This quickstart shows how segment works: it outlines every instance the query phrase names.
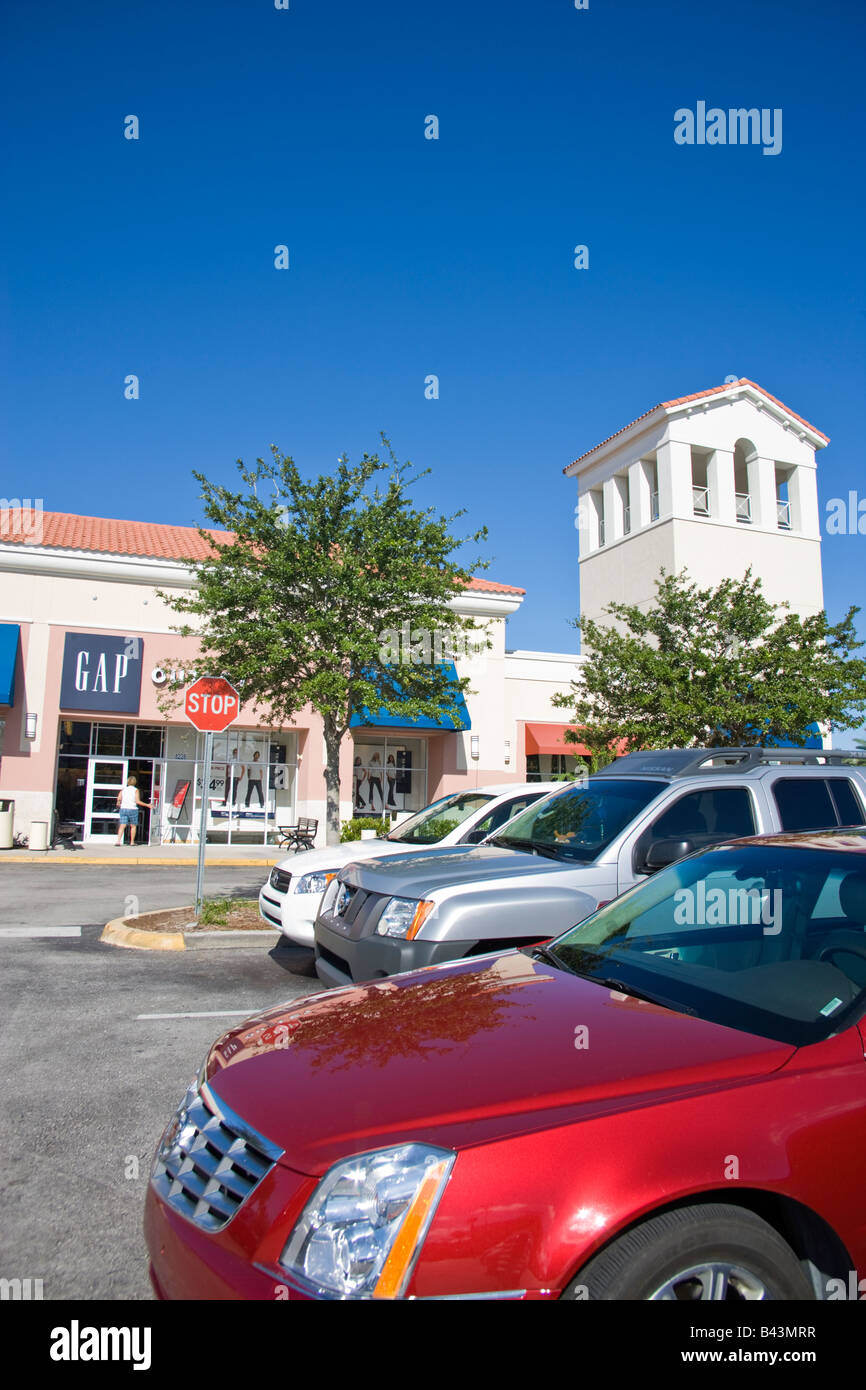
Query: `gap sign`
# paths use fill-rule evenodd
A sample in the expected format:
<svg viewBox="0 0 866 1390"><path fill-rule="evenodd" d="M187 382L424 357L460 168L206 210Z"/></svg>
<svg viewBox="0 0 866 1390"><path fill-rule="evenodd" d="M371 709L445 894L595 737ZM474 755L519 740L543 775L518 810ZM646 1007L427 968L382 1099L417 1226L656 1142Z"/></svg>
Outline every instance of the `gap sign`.
<svg viewBox="0 0 866 1390"><path fill-rule="evenodd" d="M222 732L232 724L239 714L240 702L238 692L226 679L213 677L201 677L186 690L184 706L186 716L197 730L207 732Z"/></svg>

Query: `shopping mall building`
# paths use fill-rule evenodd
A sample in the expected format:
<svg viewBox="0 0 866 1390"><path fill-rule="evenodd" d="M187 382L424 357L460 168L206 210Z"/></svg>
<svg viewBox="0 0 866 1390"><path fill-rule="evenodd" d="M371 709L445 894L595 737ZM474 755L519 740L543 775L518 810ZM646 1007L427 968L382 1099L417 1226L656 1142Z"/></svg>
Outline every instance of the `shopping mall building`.
<svg viewBox="0 0 866 1390"><path fill-rule="evenodd" d="M155 843L194 838L202 796L202 742L177 707L167 713L160 695L198 672L196 640L171 633L177 617L157 594L189 591L195 574L180 558L205 559L209 547L194 528L29 511L0 501L0 716L0 798L15 800L15 830L28 835L33 822L71 821L85 844L115 834L117 789L134 773L145 801L153 802L141 835ZM703 587L752 571L763 580L765 596L805 617L823 609L817 456L828 437L755 382L744 379L660 403L576 459L564 471L577 484L581 613L603 621L610 600L649 606L659 572L686 570ZM447 717L405 723L380 711L357 716L341 754L342 819L359 809L399 817L452 790L487 783L545 779L567 768L566 726L551 699L579 676L580 656L506 649L505 622L523 602L524 589L475 578L453 603L487 632L492 646L455 664L472 684L458 730ZM247 706L236 725L216 740L213 771L206 792L209 839L266 838L275 826L309 815L324 829L324 751L320 718L309 710L287 727L269 727Z"/></svg>
<svg viewBox="0 0 866 1390"><path fill-rule="evenodd" d="M157 594L188 591L195 577L180 557L205 558L209 548L196 529L26 510L16 517L12 507L0 534L0 799L14 801L14 831L29 836L34 822L74 822L82 842L95 844L117 834L117 792L133 773L150 811L144 812L139 840L157 843L196 839L200 816L204 738L187 723L181 706L165 709L167 692L206 672L198 669L196 640L170 631L180 620ZM546 778L566 766L563 715L550 704L553 693L567 690L578 669L577 656L505 650L505 619L521 607L524 589L474 578L453 605L487 631L492 648L468 652L455 666L472 682L458 730L447 716L408 723L383 711L359 714L341 752L342 815L382 813L397 819L458 787ZM320 821L319 843L324 837L324 744L320 717L303 710L291 726L271 727L246 705L235 725L214 740L213 765L206 796L209 840L266 842L274 828L306 815Z"/></svg>

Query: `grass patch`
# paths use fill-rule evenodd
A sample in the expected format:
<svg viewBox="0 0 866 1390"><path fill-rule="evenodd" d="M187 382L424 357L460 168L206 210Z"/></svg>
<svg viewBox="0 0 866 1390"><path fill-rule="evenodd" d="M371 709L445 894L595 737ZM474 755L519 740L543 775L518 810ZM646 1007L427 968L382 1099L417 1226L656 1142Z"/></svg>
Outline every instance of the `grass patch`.
<svg viewBox="0 0 866 1390"><path fill-rule="evenodd" d="M202 905L202 909L198 920L201 925L210 926L223 926L227 924L229 913L234 904L234 900L227 898L204 898Z"/></svg>

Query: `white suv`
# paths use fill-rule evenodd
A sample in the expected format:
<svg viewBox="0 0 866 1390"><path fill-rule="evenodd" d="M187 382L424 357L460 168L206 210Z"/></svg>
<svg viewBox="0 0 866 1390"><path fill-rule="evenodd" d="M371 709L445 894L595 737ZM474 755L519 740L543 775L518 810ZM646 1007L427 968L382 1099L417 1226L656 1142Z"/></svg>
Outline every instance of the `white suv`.
<svg viewBox="0 0 866 1390"><path fill-rule="evenodd" d="M270 925L279 928L292 943L314 946L314 925L325 886L344 866L363 859L383 857L425 849L478 844L532 804L561 784L552 782L492 784L444 796L400 824L385 837L354 841L290 855L273 868L259 895L260 916Z"/></svg>

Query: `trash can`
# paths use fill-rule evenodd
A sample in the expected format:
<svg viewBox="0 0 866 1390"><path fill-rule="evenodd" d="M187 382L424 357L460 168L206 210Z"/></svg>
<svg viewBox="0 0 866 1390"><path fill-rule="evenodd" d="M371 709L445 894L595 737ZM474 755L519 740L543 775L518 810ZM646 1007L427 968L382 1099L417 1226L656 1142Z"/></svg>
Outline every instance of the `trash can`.
<svg viewBox="0 0 866 1390"><path fill-rule="evenodd" d="M49 848L48 839L48 822L42 821L32 821L31 825L29 841L29 849L32 851L45 851Z"/></svg>
<svg viewBox="0 0 866 1390"><path fill-rule="evenodd" d="M8 800L0 800L0 849L11 849L14 843L13 834L14 808L15 801Z"/></svg>

